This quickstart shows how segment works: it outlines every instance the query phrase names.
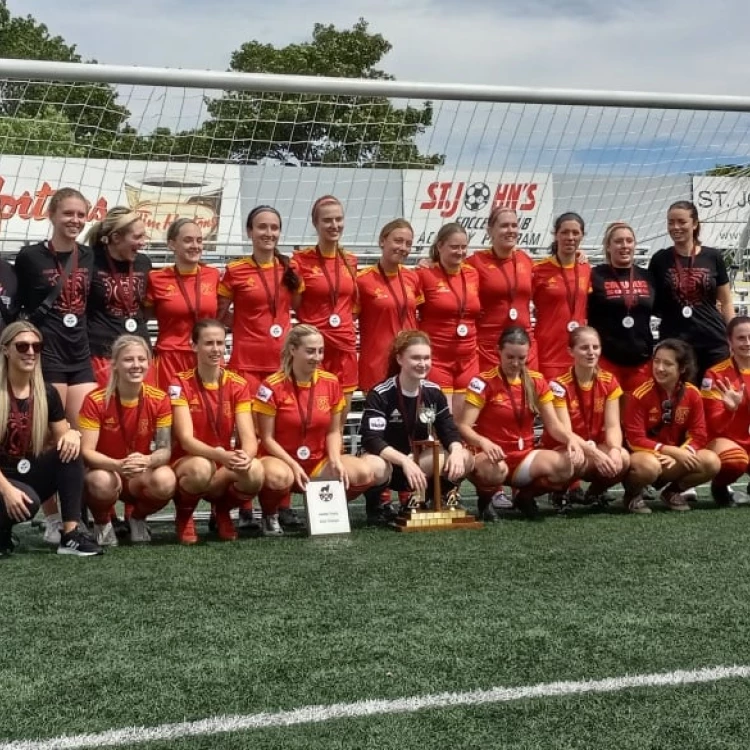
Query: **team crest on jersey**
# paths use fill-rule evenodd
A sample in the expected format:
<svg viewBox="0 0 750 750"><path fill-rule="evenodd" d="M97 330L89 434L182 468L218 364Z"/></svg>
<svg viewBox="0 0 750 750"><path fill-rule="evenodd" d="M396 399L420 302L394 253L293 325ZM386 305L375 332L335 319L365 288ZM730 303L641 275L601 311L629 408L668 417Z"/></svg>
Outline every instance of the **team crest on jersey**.
<svg viewBox="0 0 750 750"><path fill-rule="evenodd" d="M117 419L113 417L105 417L102 427L105 429L119 429L119 423Z"/></svg>
<svg viewBox="0 0 750 750"><path fill-rule="evenodd" d="M437 283L436 288L437 291L443 293L450 293L450 289L445 281L441 280L440 279Z"/></svg>
<svg viewBox="0 0 750 750"><path fill-rule="evenodd" d="M386 290L380 287L375 287L373 291L373 297L376 299L388 299L389 296Z"/></svg>
<svg viewBox="0 0 750 750"><path fill-rule="evenodd" d="M319 411L328 411L330 408L330 402L328 396L324 395L316 397L316 405Z"/></svg>
<svg viewBox="0 0 750 750"><path fill-rule="evenodd" d="M194 397L189 400L189 407L191 412L197 412L201 411L201 403L198 397Z"/></svg>
<svg viewBox="0 0 750 750"><path fill-rule="evenodd" d="M675 414L675 422L678 424L685 424L689 418L690 408L686 406L681 406L676 409Z"/></svg>
<svg viewBox="0 0 750 750"><path fill-rule="evenodd" d="M660 416L661 416L661 412L659 409L655 408L651 408L649 411L648 416L649 420L659 420Z"/></svg>
<svg viewBox="0 0 750 750"><path fill-rule="evenodd" d="M174 400L180 398L182 390L179 385L169 385L168 392L170 399Z"/></svg>
<svg viewBox="0 0 750 750"><path fill-rule="evenodd" d="M149 417L139 419L137 433L140 434L149 434Z"/></svg>
<svg viewBox="0 0 750 750"><path fill-rule="evenodd" d="M389 418L390 422L395 424L402 422L402 418L400 413L398 409L394 409L391 413Z"/></svg>
<svg viewBox="0 0 750 750"><path fill-rule="evenodd" d="M201 295L211 295L216 293L216 289L213 282L201 282Z"/></svg>
<svg viewBox="0 0 750 750"><path fill-rule="evenodd" d="M273 392L267 385L261 384L258 389L256 396L260 401L267 403L270 399L273 394Z"/></svg>
<svg viewBox="0 0 750 750"><path fill-rule="evenodd" d="M385 417L370 417L369 420L369 428L373 430L384 430L387 424Z"/></svg>
<svg viewBox="0 0 750 750"><path fill-rule="evenodd" d="M486 387L486 383L481 379L477 377L473 377L468 386L469 390L479 395L483 393Z"/></svg>
<svg viewBox="0 0 750 750"><path fill-rule="evenodd" d="M500 393L496 393L491 400L492 403L501 404L505 403L505 398L504 394Z"/></svg>
<svg viewBox="0 0 750 750"><path fill-rule="evenodd" d="M594 406L594 412L604 412L604 407L605 401L603 397L599 397L595 399Z"/></svg>
<svg viewBox="0 0 750 750"><path fill-rule="evenodd" d="M256 285L254 277L248 277L246 281L246 287L251 288L255 288Z"/></svg>
<svg viewBox="0 0 750 750"><path fill-rule="evenodd" d="M702 382L701 383L701 389L704 390L711 390L713 387L713 379L711 378L703 378Z"/></svg>
<svg viewBox="0 0 750 750"><path fill-rule="evenodd" d="M564 386L558 382L553 380L549 384L550 390L552 391L553 395L560 399L565 398L567 392Z"/></svg>

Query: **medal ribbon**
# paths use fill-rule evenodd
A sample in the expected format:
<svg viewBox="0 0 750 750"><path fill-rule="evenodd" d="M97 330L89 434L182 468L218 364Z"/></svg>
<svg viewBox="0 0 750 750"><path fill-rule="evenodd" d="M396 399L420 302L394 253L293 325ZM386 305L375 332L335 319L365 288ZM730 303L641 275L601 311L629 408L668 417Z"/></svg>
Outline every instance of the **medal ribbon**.
<svg viewBox="0 0 750 750"><path fill-rule="evenodd" d="M441 264L440 267L446 281L447 286L455 298L458 304L458 312L459 320L463 319L467 302L467 286L466 279L463 273L463 269L459 270L459 275L461 279L462 287L462 292L461 296L454 290L451 280L451 274L449 274Z"/></svg>
<svg viewBox="0 0 750 750"><path fill-rule="evenodd" d="M572 290L565 268L557 255L556 256L559 266L559 270L562 277L566 292L567 303L569 308L571 321L576 319L575 311L579 285L579 265L577 261L574 262L574 284Z"/></svg>
<svg viewBox="0 0 750 750"><path fill-rule="evenodd" d="M621 292L621 296L625 304L628 316L629 315L637 300L637 295L634 290L634 265L630 265L630 269L628 287L627 291L618 274L614 267L610 266L612 273L612 277L617 284Z"/></svg>
<svg viewBox="0 0 750 750"><path fill-rule="evenodd" d="M691 273L693 268L696 252L696 246L694 243L689 257L688 264L687 274L683 277L684 268L681 257L675 247L674 254L675 271L677 276L677 291L683 305L690 306L686 298L686 282L689 283Z"/></svg>
<svg viewBox="0 0 750 750"><path fill-rule="evenodd" d="M590 392L590 406L587 417L584 396L584 391L580 384L573 367L572 372L574 386L581 414L587 434L586 433L585 440L593 440L593 423L595 411L596 391L598 380L595 373Z"/></svg>
<svg viewBox="0 0 750 750"><path fill-rule="evenodd" d="M65 269L60 261L59 256L55 250L51 242L48 242L48 247L52 251L55 264L59 275L62 281L60 297L63 309L71 312L72 291L71 282L75 283L75 277L77 273L79 265L79 251L77 243L70 256L72 266L69 273L66 273Z"/></svg>
<svg viewBox="0 0 750 750"><path fill-rule="evenodd" d="M275 321L277 312L280 286L278 272L280 266L275 257L273 261L274 279L274 290L272 295L262 267L253 256L251 259L258 270L258 275L265 292L269 309L273 320Z"/></svg>
<svg viewBox="0 0 750 750"><path fill-rule="evenodd" d="M514 302L518 285L518 275L516 251L514 249L511 254L513 269L513 283L511 287L510 277L505 268L506 263L503 263L498 266L504 277L508 290L508 298L511 304Z"/></svg>
<svg viewBox="0 0 750 750"><path fill-rule="evenodd" d="M135 295L134 282L134 262L128 262L128 284L124 286L122 282L124 275L117 270L115 266L114 260L109 253L105 248L105 254L111 275L114 280L116 290L120 290L124 302L126 315L133 318L137 313L137 308L133 309L132 303Z"/></svg>
<svg viewBox="0 0 750 750"><path fill-rule="evenodd" d="M19 401L13 393L10 383L8 382L8 389L10 409L10 421L16 425L19 429L20 456L25 456L28 454L31 442L31 434L33 422L34 405L33 388L30 386L30 392L27 404L27 408L25 412L19 408ZM20 426L25 416L26 422L22 430Z"/></svg>
<svg viewBox="0 0 750 750"><path fill-rule="evenodd" d="M198 266L195 276L195 304L190 300L183 278L175 264L174 269L175 277L178 287L185 302L196 323L198 322L200 315L199 311L200 305L201 275L202 266Z"/></svg>
<svg viewBox="0 0 750 750"><path fill-rule="evenodd" d="M316 385L315 374L314 372L311 378L307 404L306 413L301 404L301 391L294 375L291 376L292 385L295 395L295 399L300 419L302 434L302 443L305 443L306 436L312 421L312 415L314 400L314 394Z"/></svg>
<svg viewBox="0 0 750 750"><path fill-rule="evenodd" d="M201 376L196 367L195 374L196 380L199 387L199 394L211 428L217 440L221 443L222 439L223 405L224 370L220 368L219 370L217 394L217 407L215 413L211 407L210 399Z"/></svg>
<svg viewBox="0 0 750 750"><path fill-rule="evenodd" d="M519 430L519 438L525 437L520 434L524 429L524 418L527 411L526 395L526 391L521 382L521 392L522 392L520 408L518 408L517 402L511 385L504 372L500 368L500 374L510 401L514 415L515 420Z"/></svg>
<svg viewBox="0 0 750 750"><path fill-rule="evenodd" d="M115 391L114 398L119 421L122 434L125 439L126 449L129 455L135 452L135 446L137 439L140 421L144 404L144 392L142 384L139 393L138 402L135 419L135 428L133 431L132 436L128 436L125 429L125 415L123 407L120 400L119 392Z"/></svg>
<svg viewBox="0 0 750 750"><path fill-rule="evenodd" d="M383 269L379 261L378 266L378 270L397 306L399 320L402 326L406 321L408 310L408 300L406 288L400 268L397 271L397 276L400 284L402 295L402 301L400 301L395 293L387 273Z"/></svg>
<svg viewBox="0 0 750 750"><path fill-rule="evenodd" d="M328 286L332 312L336 312L335 311L340 291L340 258L338 249L334 257L334 271L335 283L332 283L331 278L325 263L325 259L319 247L315 247L320 263L322 272L325 277Z"/></svg>

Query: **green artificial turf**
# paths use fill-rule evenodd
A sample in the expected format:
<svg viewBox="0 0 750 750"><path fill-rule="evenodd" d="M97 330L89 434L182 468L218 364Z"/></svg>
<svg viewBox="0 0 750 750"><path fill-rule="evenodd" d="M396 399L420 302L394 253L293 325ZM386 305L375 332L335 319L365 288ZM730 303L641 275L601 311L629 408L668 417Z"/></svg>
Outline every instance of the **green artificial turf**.
<svg viewBox="0 0 750 750"><path fill-rule="evenodd" d="M363 527L361 507L354 508L351 536L316 540L290 535L282 539L249 538L230 544L209 541L190 549L176 545L169 525L154 525L155 544L142 547L123 546L96 560L62 559L45 551L37 533L24 528L25 551L0 562L0 741L102 731L132 725L152 726L219 715L273 712L308 705L417 695L750 663L750 550L750 509L717 510L704 503L690 514L656 513L647 518L614 513L529 522L513 519L471 531L403 535ZM746 707L750 684L740 679L710 685L636 690L615 694L536 699L496 705L334 721L325 724L246 732L147 745L180 748L476 747L521 748L746 748L750 730Z"/></svg>

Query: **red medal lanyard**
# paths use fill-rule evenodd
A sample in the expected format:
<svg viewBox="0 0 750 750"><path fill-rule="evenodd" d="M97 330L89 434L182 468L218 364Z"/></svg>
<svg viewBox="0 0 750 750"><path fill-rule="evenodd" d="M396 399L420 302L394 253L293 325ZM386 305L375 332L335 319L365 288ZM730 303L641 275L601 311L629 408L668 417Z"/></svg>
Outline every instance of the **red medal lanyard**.
<svg viewBox="0 0 750 750"><path fill-rule="evenodd" d="M52 251L53 257L61 282L61 292L60 297L63 309L71 311L71 299L72 295L71 282L75 283L75 278L77 274L79 262L79 251L77 243L71 255L71 270L67 275L51 242L48 242L48 248Z"/></svg>
<svg viewBox="0 0 750 750"><path fill-rule="evenodd" d="M615 267L610 265L612 276L621 291L621 297L625 304L628 316L629 315L637 300L637 295L634 289L634 265L630 266L629 282L628 289L626 290L615 269Z"/></svg>
<svg viewBox="0 0 750 750"><path fill-rule="evenodd" d="M195 276L195 304L190 300L183 278L176 265L174 265L174 272L177 285L186 304L196 323L197 323L200 317L200 308L201 274L202 267L199 264Z"/></svg>
<svg viewBox="0 0 750 750"><path fill-rule="evenodd" d="M516 251L514 249L511 254L513 269L513 284L511 287L510 277L505 268L505 263L498 265L499 269L502 273L509 291L508 296L509 301L511 304L514 302L518 285L518 275Z"/></svg>
<svg viewBox="0 0 750 750"><path fill-rule="evenodd" d="M141 386L139 394L135 420L135 428L131 436L127 435L125 427L125 414L120 399L119 393L115 390L114 398L120 424L120 429L125 441L127 451L129 455L135 452L135 448L144 402L144 395L143 386Z"/></svg>
<svg viewBox="0 0 750 750"><path fill-rule="evenodd" d="M675 247L673 251L674 255L675 270L677 277L677 292L683 305L689 304L686 298L686 282L689 283L691 273L693 268L696 251L696 245L693 243L692 249L689 257L687 273L683 278L684 269L681 258Z"/></svg>
<svg viewBox="0 0 750 750"><path fill-rule="evenodd" d="M114 280L116 290L120 290L124 302L126 315L133 318L137 313L137 308L133 309L133 300L135 295L134 282L134 262L128 262L128 284L124 286L122 282L124 275L117 270L114 261L106 248L105 253L111 276Z"/></svg>
<svg viewBox="0 0 750 750"><path fill-rule="evenodd" d="M10 421L17 426L19 435L19 444L20 456L27 456L30 447L34 408L33 387L30 387L27 409L24 413L19 407L18 400L13 393L10 382L7 384L10 406ZM25 416L26 422L23 428L20 426Z"/></svg>
<svg viewBox="0 0 750 750"><path fill-rule="evenodd" d="M581 414L587 433L584 439L589 440L593 440L593 423L595 410L596 396L596 390L598 382L598 378L595 373L592 383L590 394L590 406L587 417L584 398L584 392L577 378L574 368L571 368L574 386Z"/></svg>
<svg viewBox="0 0 750 750"><path fill-rule="evenodd" d="M211 428L217 440L221 443L222 439L223 404L224 370L220 368L219 373L217 393L217 407L215 412L212 410L207 391L200 375L196 367L195 373L196 381L199 388L199 394Z"/></svg>
<svg viewBox="0 0 750 750"><path fill-rule="evenodd" d="M555 257L559 265L559 270L562 277L566 292L567 303L569 308L571 321L576 319L576 304L578 295L579 279L579 263L574 260L574 285L572 289L564 267L557 254Z"/></svg>
<svg viewBox="0 0 750 750"><path fill-rule="evenodd" d="M517 402L512 387L503 371L499 367L501 378L503 382L511 404L517 426L519 430L518 438L521 439L525 436L520 434L524 429L524 418L527 412L526 391L521 382L521 392L522 392L520 408L518 408Z"/></svg>
<svg viewBox="0 0 750 750"><path fill-rule="evenodd" d="M461 279L462 289L461 297L454 289L451 280L451 276L440 263L439 266L445 278L447 286L455 298L458 304L458 312L459 320L463 320L467 301L467 284L462 267L459 271L459 275Z"/></svg>
<svg viewBox="0 0 750 750"><path fill-rule="evenodd" d="M274 290L272 294L265 276L263 269L254 257L250 258L258 270L258 275L265 292L269 309L273 320L275 321L277 313L280 286L280 282L278 274L279 265L276 259L273 260L274 276Z"/></svg>
<svg viewBox="0 0 750 750"><path fill-rule="evenodd" d="M301 391L293 374L291 377L292 384L295 395L295 399L300 419L302 434L302 442L304 445L307 433L312 423L312 413L314 401L314 395L316 384L314 372L311 378L306 411L302 409L301 400Z"/></svg>
<svg viewBox="0 0 750 750"><path fill-rule="evenodd" d="M386 285L397 306L399 320L402 326L406 321L408 310L408 300L406 288L400 268L397 271L397 276L400 284L402 295L402 301L400 301L395 293L387 274L383 269L379 261L378 264L378 270Z"/></svg>
<svg viewBox="0 0 750 750"><path fill-rule="evenodd" d="M331 304L331 311L335 312L336 307L340 291L340 259L338 249L334 257L334 271L335 283L332 283L331 278L325 263L325 259L319 247L315 247L320 263L322 272L325 277L329 289L329 293Z"/></svg>

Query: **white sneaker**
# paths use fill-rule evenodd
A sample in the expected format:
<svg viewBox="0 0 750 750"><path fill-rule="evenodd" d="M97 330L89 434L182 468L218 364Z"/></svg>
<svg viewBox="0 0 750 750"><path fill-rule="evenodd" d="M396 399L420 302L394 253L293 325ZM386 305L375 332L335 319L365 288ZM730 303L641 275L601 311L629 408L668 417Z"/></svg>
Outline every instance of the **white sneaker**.
<svg viewBox="0 0 750 750"><path fill-rule="evenodd" d="M280 536L285 534L280 524L278 514L272 515L264 516L262 522L262 532L263 536Z"/></svg>
<svg viewBox="0 0 750 750"><path fill-rule="evenodd" d="M697 494L697 490L695 488L691 488L681 492L682 497L689 502L697 502L698 498ZM731 492L731 486L730 489Z"/></svg>
<svg viewBox="0 0 750 750"><path fill-rule="evenodd" d="M501 489L492 496L491 501L492 507L497 510L509 510L513 509L513 504L511 498Z"/></svg>
<svg viewBox="0 0 750 750"><path fill-rule="evenodd" d="M60 546L62 527L62 521L54 518L45 519L43 539L45 543L56 546Z"/></svg>
<svg viewBox="0 0 750 750"><path fill-rule="evenodd" d="M130 528L130 541L133 543L146 543L151 541L151 533L146 521L142 519L137 519L132 517L128 520Z"/></svg>
<svg viewBox="0 0 750 750"><path fill-rule="evenodd" d="M97 544L103 547L107 546L114 547L118 546L118 540L111 522L107 522L106 524L94 524L94 537Z"/></svg>

